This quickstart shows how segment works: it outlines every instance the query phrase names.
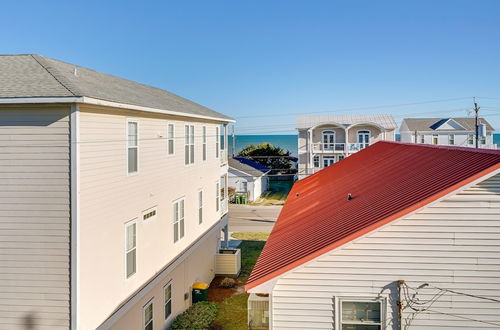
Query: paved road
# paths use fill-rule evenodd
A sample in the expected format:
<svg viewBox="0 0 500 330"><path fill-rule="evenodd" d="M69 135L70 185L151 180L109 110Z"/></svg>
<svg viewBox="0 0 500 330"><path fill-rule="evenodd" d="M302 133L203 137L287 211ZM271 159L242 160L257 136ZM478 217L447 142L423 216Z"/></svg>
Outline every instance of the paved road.
<svg viewBox="0 0 500 330"><path fill-rule="evenodd" d="M283 206L255 206L231 204L229 206L229 232L270 232L272 229L282 207Z"/></svg>

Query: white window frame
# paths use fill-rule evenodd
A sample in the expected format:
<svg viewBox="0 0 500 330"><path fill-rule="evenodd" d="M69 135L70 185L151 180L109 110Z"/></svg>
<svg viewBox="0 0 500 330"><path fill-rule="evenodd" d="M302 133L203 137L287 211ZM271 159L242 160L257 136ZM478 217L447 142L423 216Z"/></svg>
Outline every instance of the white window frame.
<svg viewBox="0 0 500 330"><path fill-rule="evenodd" d="M451 145L455 145L455 135L453 134L448 134L448 144Z"/></svg>
<svg viewBox="0 0 500 330"><path fill-rule="evenodd" d="M203 210L203 189L199 189L197 193L198 207L198 224L202 224L203 222L203 215L204 217Z"/></svg>
<svg viewBox="0 0 500 330"><path fill-rule="evenodd" d="M172 202L172 217L173 238L174 244L182 240L185 236L185 197L182 197ZM178 213L175 212L175 208L177 204L178 206ZM175 239L176 235L176 224L178 225L177 228L177 240ZM182 214L181 211L181 205L182 207ZM182 230L181 232L181 228L182 226ZM181 235L182 232L182 237Z"/></svg>
<svg viewBox="0 0 500 330"><path fill-rule="evenodd" d="M175 124L173 123L168 123L167 126L167 154L168 156L172 156L175 155ZM171 146L172 148L169 147Z"/></svg>
<svg viewBox="0 0 500 330"><path fill-rule="evenodd" d="M439 145L439 134L432 134L432 141L431 141L433 145ZM436 141L436 143L433 142Z"/></svg>
<svg viewBox="0 0 500 330"><path fill-rule="evenodd" d="M473 133L469 133L467 136L467 143L470 145L474 145L475 139L475 135Z"/></svg>
<svg viewBox="0 0 500 330"><path fill-rule="evenodd" d="M220 179L216 181L216 212L219 212L221 208L220 201Z"/></svg>
<svg viewBox="0 0 500 330"><path fill-rule="evenodd" d="M184 156L185 160L185 165L188 166L194 164L194 145L195 147L194 138L194 125L192 124L185 124L184 132L185 136L185 146L184 150L185 154Z"/></svg>
<svg viewBox="0 0 500 330"><path fill-rule="evenodd" d="M313 167L316 168L320 168L321 164L320 157L319 155L315 155L314 157L313 155Z"/></svg>
<svg viewBox="0 0 500 330"><path fill-rule="evenodd" d="M371 145L372 143L372 133L370 129L360 129L362 130L357 130L356 138L357 138L356 142L359 144L359 148L362 149L363 149ZM364 137L367 133L368 135L368 142L359 142L359 136L362 134Z"/></svg>
<svg viewBox="0 0 500 330"><path fill-rule="evenodd" d="M207 128L206 126L202 126L202 161L206 161L207 159Z"/></svg>
<svg viewBox="0 0 500 330"><path fill-rule="evenodd" d="M424 134L420 134L420 143L423 144L425 143L425 135Z"/></svg>
<svg viewBox="0 0 500 330"><path fill-rule="evenodd" d="M152 324L152 328L154 329L154 306L153 302L154 298L152 298L143 306L142 313L142 329L146 330L146 327L150 324ZM146 323L146 316L145 314L146 310L150 305L151 307L151 320L148 320L150 321Z"/></svg>
<svg viewBox="0 0 500 330"><path fill-rule="evenodd" d="M149 222L154 221L152 220L156 219L158 213L157 206L154 206L142 212L141 217L142 221ZM151 213L153 213L154 211L154 215L147 216ZM148 216L146 219L143 217Z"/></svg>
<svg viewBox="0 0 500 330"><path fill-rule="evenodd" d="M334 130L330 129L326 130L323 130L321 136L322 136L321 139L322 149L320 150L335 150L336 142L336 133ZM331 136L333 136L333 142L329 142L329 138ZM326 149L325 146L326 145L332 145L331 148L327 147ZM325 137L328 137L327 140L328 142L325 142Z"/></svg>
<svg viewBox="0 0 500 330"><path fill-rule="evenodd" d="M137 219L134 219L129 221L124 224L125 226L124 249L125 253L124 256L125 274L125 278L128 279L134 276L137 272L137 262L138 256L137 249L138 241L138 237L137 233L138 233ZM129 249L128 248L128 240L127 242L128 236L128 227L134 225L135 227L135 244L133 248ZM128 261L127 257L129 253L133 251L134 249L135 251L135 259L134 272L129 275L128 272Z"/></svg>
<svg viewBox="0 0 500 330"><path fill-rule="evenodd" d="M137 174L139 170L139 123L137 119L133 119L129 118L126 121L126 152L127 170L127 174L128 176L132 176ZM129 123L135 123L136 125L137 132L136 137L136 146L129 147ZM136 162L137 167L136 171L132 172L130 172L129 155L129 149L131 148L135 148L136 150L136 155L137 159Z"/></svg>
<svg viewBox="0 0 500 330"><path fill-rule="evenodd" d="M380 297L364 297L337 297L335 300L335 305L337 306L336 311L336 323L338 329L342 329L342 326L344 323L342 319L342 302L372 302L370 303L377 302L380 304L380 323L366 323L358 322L360 323L351 322L347 322L344 324L365 325L379 325L381 330L385 329L386 315L386 308L387 299Z"/></svg>
<svg viewBox="0 0 500 330"><path fill-rule="evenodd" d="M173 300L172 295L173 297L172 290L172 281L169 281L163 288L163 295L164 299L163 308L163 315L164 321L166 321L170 319L173 315ZM170 313L167 317L166 312L166 307L168 302L170 302ZM168 287L169 287L170 293L170 297L167 301L165 292Z"/></svg>
<svg viewBox="0 0 500 330"><path fill-rule="evenodd" d="M216 142L216 158L219 158L220 150L220 127L218 126L214 127L216 128L215 138Z"/></svg>

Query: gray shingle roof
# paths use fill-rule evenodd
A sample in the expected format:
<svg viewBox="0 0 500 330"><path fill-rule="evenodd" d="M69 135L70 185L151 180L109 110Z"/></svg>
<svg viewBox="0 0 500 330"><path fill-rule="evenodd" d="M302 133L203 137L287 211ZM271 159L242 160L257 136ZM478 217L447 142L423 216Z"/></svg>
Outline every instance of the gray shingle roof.
<svg viewBox="0 0 500 330"><path fill-rule="evenodd" d="M437 128L441 125L434 125L440 122L444 122L448 119L452 119L464 128L465 130L458 129L458 131L475 131L475 118L404 118L402 125L406 123L409 131L416 131L420 132L431 131L436 131L431 127ZM494 131L493 127L483 118L479 118L479 124L485 124L488 131ZM452 131L457 131L456 129Z"/></svg>
<svg viewBox="0 0 500 330"><path fill-rule="evenodd" d="M392 115L386 114L355 114L351 115L304 115L298 116L297 121L296 128L301 129L307 129L321 124L328 123L337 123L345 126L349 126L353 124L364 123L374 123L388 130L395 129L397 126Z"/></svg>
<svg viewBox="0 0 500 330"><path fill-rule="evenodd" d="M180 112L185 114L211 117L226 120L233 120L231 118L205 107L164 90L71 64L39 55L1 55L0 60L0 98L60 97L77 96L89 97L102 100L163 110Z"/></svg>

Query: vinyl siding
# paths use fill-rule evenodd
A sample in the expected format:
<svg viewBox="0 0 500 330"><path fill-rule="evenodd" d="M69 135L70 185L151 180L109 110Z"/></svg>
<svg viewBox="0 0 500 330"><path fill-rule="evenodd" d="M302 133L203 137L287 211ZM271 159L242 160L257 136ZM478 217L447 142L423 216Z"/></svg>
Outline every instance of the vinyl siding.
<svg viewBox="0 0 500 330"><path fill-rule="evenodd" d="M156 275L163 267L171 262L210 228L220 220L221 214L215 210L216 183L222 174L227 172L227 166L221 166L221 159L215 157L215 129L218 123L179 117L94 107L82 106L80 116L80 268L80 300L81 330L95 329L138 289ZM137 220L137 269L135 274L127 279L125 275L125 222ZM127 118L138 121L138 173L127 176ZM174 243L173 238L173 201L185 197L185 237ZM193 165L184 165L184 131L186 123L195 126L195 160ZM213 272L214 254L210 261L211 267L201 263L189 270L201 280L207 281L206 272ZM175 125L175 155L167 154L167 126L170 122ZM207 161L202 161L202 126L207 126ZM198 223L198 189L203 189L203 224ZM154 219L144 221L141 216L143 211L156 206L157 214ZM183 292L190 292L189 287L182 287Z"/></svg>
<svg viewBox="0 0 500 330"><path fill-rule="evenodd" d="M18 106L0 108L0 329L10 330L23 329L49 330L68 329L70 316L69 265L70 214L69 189L69 107L37 107Z"/></svg>
<svg viewBox="0 0 500 330"><path fill-rule="evenodd" d="M382 297L388 306L385 321L388 329L398 329L398 280L404 280L410 286L415 288L425 283L435 286L469 294L500 299L500 174L492 178L387 226L339 249L333 251L297 268L278 280L272 292L272 309L273 329L333 329L336 320L334 304L339 297ZM411 317L415 316L409 329L465 329L500 328L500 303L445 292L431 307L430 311L413 315L408 308L404 310L402 316L403 327ZM437 293L437 289L423 288L417 296L422 300L431 299ZM490 324L473 321L469 319L486 321Z"/></svg>

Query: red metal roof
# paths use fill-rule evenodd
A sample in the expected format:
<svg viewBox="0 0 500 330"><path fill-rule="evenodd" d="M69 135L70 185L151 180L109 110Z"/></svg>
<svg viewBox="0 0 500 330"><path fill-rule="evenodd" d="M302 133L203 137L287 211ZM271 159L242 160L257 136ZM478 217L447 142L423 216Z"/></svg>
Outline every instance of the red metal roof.
<svg viewBox="0 0 500 330"><path fill-rule="evenodd" d="M329 251L409 213L477 179L500 168L500 150L492 150L396 143L397 142L379 142L317 173L295 183L280 214L276 224L253 270L245 288L248 290ZM353 198L348 200L349 192Z"/></svg>

